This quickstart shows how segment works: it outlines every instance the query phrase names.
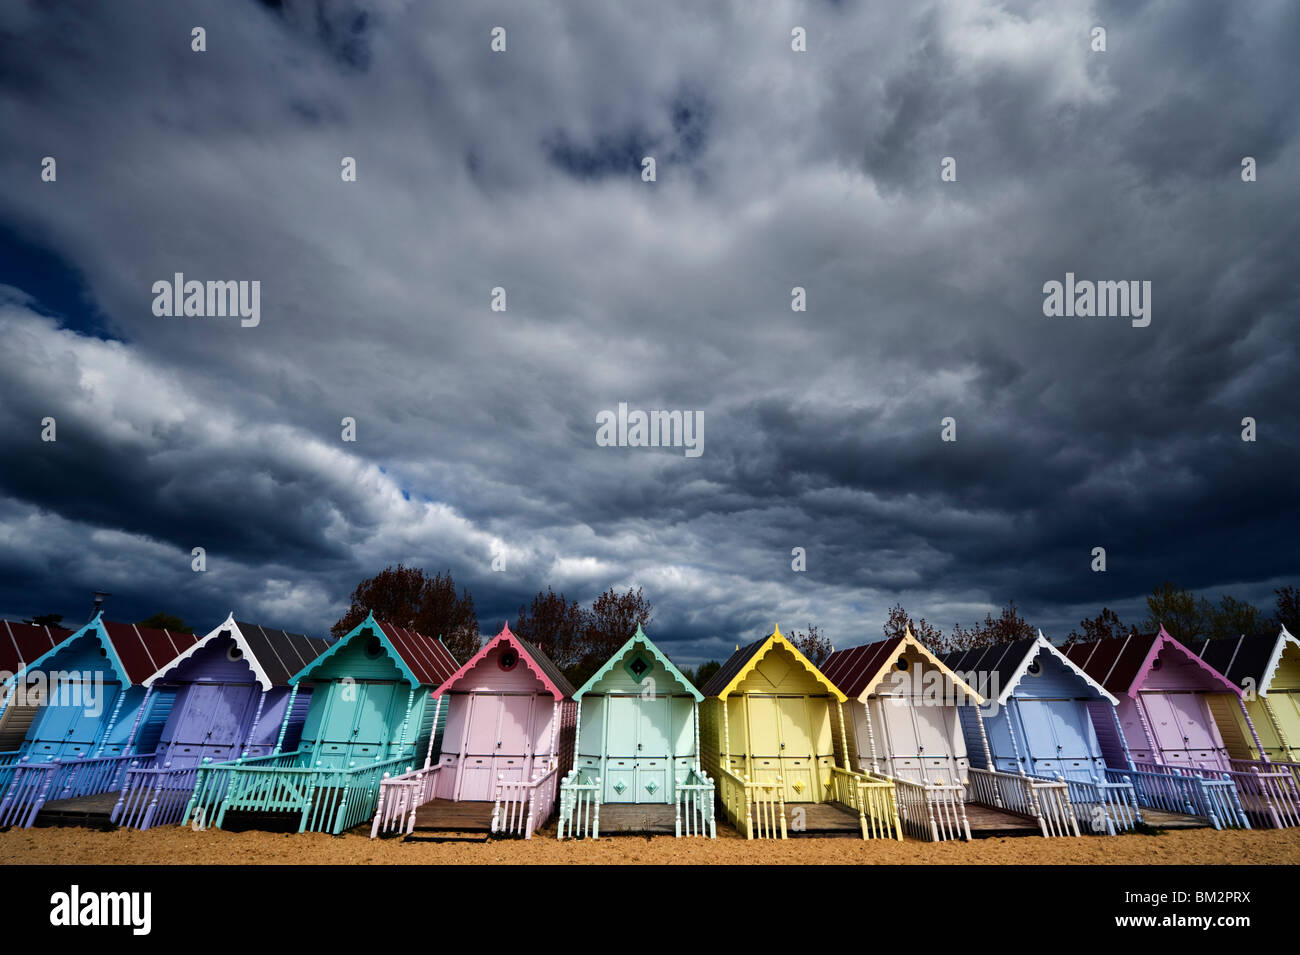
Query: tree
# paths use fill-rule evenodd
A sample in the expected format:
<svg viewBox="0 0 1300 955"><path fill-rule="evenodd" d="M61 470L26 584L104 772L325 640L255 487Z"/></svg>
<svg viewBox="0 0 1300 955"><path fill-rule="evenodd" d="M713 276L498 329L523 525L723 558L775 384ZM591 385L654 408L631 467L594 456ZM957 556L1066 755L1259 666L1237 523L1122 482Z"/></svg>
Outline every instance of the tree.
<svg viewBox="0 0 1300 955"><path fill-rule="evenodd" d="M378 620L434 637L440 637L455 659L462 662L470 658L480 646L479 627L472 597L463 587L458 595L450 572L429 577L419 568L408 568L399 563L396 567L389 566L373 577L362 580L352 594L350 608L331 629L334 636L341 637L361 623L371 611Z"/></svg>
<svg viewBox="0 0 1300 955"><path fill-rule="evenodd" d="M59 627L64 616L61 614L45 614L43 615L38 615L32 618L23 620L24 623L38 626Z"/></svg>
<svg viewBox="0 0 1300 955"><path fill-rule="evenodd" d="M566 674L579 663L582 657L582 644L585 621L584 611L576 601L569 602L563 594L556 595L549 587L546 592L537 594L528 608L521 605L513 630L518 636L540 648Z"/></svg>
<svg viewBox="0 0 1300 955"><path fill-rule="evenodd" d="M1195 596L1192 592L1177 587L1172 583L1167 581L1158 587L1145 599L1149 613L1142 625L1144 632L1153 632L1163 625L1169 634L1185 644L1203 635L1205 627L1198 608Z"/></svg>
<svg viewBox="0 0 1300 955"><path fill-rule="evenodd" d="M193 628L186 625L182 618L160 611L136 623L140 626L155 629L171 630L180 633L193 634Z"/></svg>
<svg viewBox="0 0 1300 955"><path fill-rule="evenodd" d="M631 588L624 594L611 589L596 597L586 616L582 642L582 655L575 668L576 679L569 677L577 686L586 681L616 651L634 634L638 626L645 628L652 618L652 605L645 595L639 586L634 592Z"/></svg>
<svg viewBox="0 0 1300 955"><path fill-rule="evenodd" d="M722 662L715 660L704 662L693 671L683 671L688 678L696 688L702 690L707 683L722 667Z"/></svg>
<svg viewBox="0 0 1300 955"><path fill-rule="evenodd" d="M899 603L890 609L888 621L881 627L887 639L900 638L910 629L913 636L925 646L932 649L943 642L943 633L923 618L918 621L910 617L902 605Z"/></svg>
<svg viewBox="0 0 1300 955"><path fill-rule="evenodd" d="M539 592L528 609L521 606L515 632L544 651L575 686L581 685L607 661L635 632L638 626L645 627L650 623L653 607L640 588L620 593L611 588L594 599L590 608L585 608L548 588L546 593Z"/></svg>
<svg viewBox="0 0 1300 955"><path fill-rule="evenodd" d="M1133 629L1124 625L1116 613L1108 608L1104 607L1097 617L1087 620L1082 620L1079 625L1083 632L1072 630L1068 636L1067 643L1092 643L1106 638L1127 636Z"/></svg>
<svg viewBox="0 0 1300 955"><path fill-rule="evenodd" d="M957 623L947 636L942 636L929 646L935 653L971 649L1036 637L1038 631L1021 616L1012 599L996 619L989 612L982 623L977 623L968 629Z"/></svg>
<svg viewBox="0 0 1300 955"><path fill-rule="evenodd" d="M1285 586L1275 590L1276 598L1276 623L1286 627L1287 631L1300 637L1300 588Z"/></svg>
<svg viewBox="0 0 1300 955"><path fill-rule="evenodd" d="M1225 594L1216 606L1204 597L1198 602L1198 610L1202 625L1202 634L1210 639L1234 638L1244 634L1252 634L1260 630L1264 622L1263 614L1257 607Z"/></svg>
<svg viewBox="0 0 1300 955"><path fill-rule="evenodd" d="M833 651L833 647L829 639L823 636L820 629L817 625L810 623L806 632L793 630L789 635L790 642L806 657L816 666L820 666Z"/></svg>

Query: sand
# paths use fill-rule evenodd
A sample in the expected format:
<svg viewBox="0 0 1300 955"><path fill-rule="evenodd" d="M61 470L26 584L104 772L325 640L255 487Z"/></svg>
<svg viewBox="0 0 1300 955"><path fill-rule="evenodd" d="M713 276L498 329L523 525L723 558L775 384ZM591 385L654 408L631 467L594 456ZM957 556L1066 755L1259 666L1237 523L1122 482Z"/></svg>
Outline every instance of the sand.
<svg viewBox="0 0 1300 955"><path fill-rule="evenodd" d="M1300 829L1240 831L1187 830L1151 835L1049 839L1034 837L980 839L970 843L874 842L840 838L805 838L767 842L747 842L731 831L720 831L717 840L632 837L604 838L596 842L557 841L552 828L530 840L491 840L483 842L404 842L399 839L371 840L359 830L340 836L256 832L194 831L174 826L146 832L127 830L103 831L72 827L0 831L0 864L347 864L683 864L1134 864L1145 865L1244 864L1300 865Z"/></svg>

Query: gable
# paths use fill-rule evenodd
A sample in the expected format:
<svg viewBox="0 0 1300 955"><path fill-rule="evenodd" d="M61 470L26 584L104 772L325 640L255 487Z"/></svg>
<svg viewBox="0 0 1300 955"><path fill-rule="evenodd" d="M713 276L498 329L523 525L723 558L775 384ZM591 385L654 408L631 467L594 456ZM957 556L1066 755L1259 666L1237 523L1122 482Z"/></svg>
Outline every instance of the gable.
<svg viewBox="0 0 1300 955"><path fill-rule="evenodd" d="M651 686L656 694L688 694L698 701L702 699L702 695L638 627L637 631L574 695L575 700L589 693L641 693Z"/></svg>
<svg viewBox="0 0 1300 955"><path fill-rule="evenodd" d="M436 696L449 692L467 692L474 689L498 689L533 687L533 679L557 701L571 697L574 691L570 683L543 651L513 634L505 624L502 630L434 691Z"/></svg>
<svg viewBox="0 0 1300 955"><path fill-rule="evenodd" d="M917 640L909 631L902 637L891 638L862 646L834 652L820 668L823 674L848 697L864 701L873 694L896 695L907 684L906 694L924 694L927 684L932 688L938 683L946 695L953 695L983 703L982 695L945 665L942 660ZM905 670L897 667L900 660L906 664Z"/></svg>
<svg viewBox="0 0 1300 955"><path fill-rule="evenodd" d="M734 673L730 680L717 691L716 695L724 698L733 693L785 693L811 695L830 695L842 703L847 698L781 634L778 626L770 637L749 646L736 653L725 669ZM709 687L720 685L724 670L708 682ZM743 656L743 663L735 663Z"/></svg>

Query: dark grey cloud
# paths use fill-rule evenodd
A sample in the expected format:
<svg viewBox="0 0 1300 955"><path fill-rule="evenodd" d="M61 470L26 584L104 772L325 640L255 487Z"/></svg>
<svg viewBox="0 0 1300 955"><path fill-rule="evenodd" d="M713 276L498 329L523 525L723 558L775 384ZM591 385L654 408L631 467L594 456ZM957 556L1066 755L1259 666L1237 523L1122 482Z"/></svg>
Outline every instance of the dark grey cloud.
<svg viewBox="0 0 1300 955"><path fill-rule="evenodd" d="M687 663L722 654L765 626L820 623L841 646L873 638L895 600L945 626L974 619L1011 597L1052 636L1107 604L1137 618L1143 594L1163 580L1269 603L1271 588L1300 574L1296 368L1298 162L1294 7L943 2L886 10L858 4L611 7L594 3L431 5L291 3L7 5L0 11L0 417L0 610L81 614L91 589L104 587L124 616L167 608L199 623L232 610L292 629L322 629L336 619L358 579L396 561L449 570L474 593L487 629L545 585L585 599L610 586L644 585L657 606L656 635ZM1153 323L1043 317L1041 284L1065 276L1152 281ZM262 323L154 317L151 284L180 272L191 278L260 280ZM706 453L596 446L595 414L618 405L703 411ZM1109 573L1088 571L1093 546L1107 547ZM1107 53L1088 50L1093 25L1108 29ZM1238 440L1245 415L1259 420L1259 442ZM43 416L58 418L59 441L39 441ZM207 27L208 52L190 52L192 26ZM45 155L58 158L58 183L38 179ZM357 157L358 182L340 181L341 157ZM207 548L208 572L190 572L191 547ZM492 27L507 28L507 53L489 52ZM1259 182L1241 183L1240 159L1258 160ZM939 181L942 157L957 158L958 182ZM809 52L790 52L792 27L807 29ZM640 181L644 154L656 156L658 183ZM790 312L794 285L808 289L808 312ZM791 572L791 548L807 548L808 573ZM957 443L938 440L943 417L957 418ZM357 419L358 441L340 441L342 417ZM496 286L508 290L507 312L488 307Z"/></svg>

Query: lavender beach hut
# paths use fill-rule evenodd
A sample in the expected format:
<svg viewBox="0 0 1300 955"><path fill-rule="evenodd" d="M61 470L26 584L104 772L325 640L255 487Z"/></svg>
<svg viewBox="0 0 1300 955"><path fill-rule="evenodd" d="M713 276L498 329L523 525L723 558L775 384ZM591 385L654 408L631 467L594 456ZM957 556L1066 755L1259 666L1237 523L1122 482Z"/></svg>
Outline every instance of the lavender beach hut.
<svg viewBox="0 0 1300 955"><path fill-rule="evenodd" d="M199 767L205 763L269 755L278 743L292 750L297 747L311 698L310 689L293 694L288 680L329 648L329 641L236 621L232 614L206 636L144 682L145 686L172 691L171 712L154 752L132 762L109 819L125 827L146 829L179 821L191 797Z"/></svg>

